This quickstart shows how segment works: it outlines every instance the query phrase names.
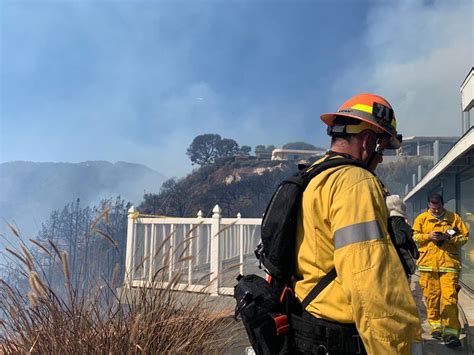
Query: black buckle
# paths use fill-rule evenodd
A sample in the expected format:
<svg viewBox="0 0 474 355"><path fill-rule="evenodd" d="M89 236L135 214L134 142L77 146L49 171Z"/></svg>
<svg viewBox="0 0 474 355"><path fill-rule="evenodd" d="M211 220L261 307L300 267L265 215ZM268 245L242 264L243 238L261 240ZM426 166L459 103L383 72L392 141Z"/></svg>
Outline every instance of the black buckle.
<svg viewBox="0 0 474 355"><path fill-rule="evenodd" d="M317 349L316 350L316 355L329 355L329 353L328 348L324 345L318 345Z"/></svg>
<svg viewBox="0 0 474 355"><path fill-rule="evenodd" d="M234 314L234 318L236 321L239 319L237 318L240 313L253 299L254 298L252 294L247 291L246 291L243 297L240 299L235 308Z"/></svg>
<svg viewBox="0 0 474 355"><path fill-rule="evenodd" d="M346 135L346 126L344 125L335 125L333 126L328 126L327 129L327 134L330 136L338 137Z"/></svg>
<svg viewBox="0 0 474 355"><path fill-rule="evenodd" d="M352 338L356 340L355 341L357 345L357 347L356 354L360 354L362 353L361 342L360 336L358 334L354 334L353 336L352 334Z"/></svg>

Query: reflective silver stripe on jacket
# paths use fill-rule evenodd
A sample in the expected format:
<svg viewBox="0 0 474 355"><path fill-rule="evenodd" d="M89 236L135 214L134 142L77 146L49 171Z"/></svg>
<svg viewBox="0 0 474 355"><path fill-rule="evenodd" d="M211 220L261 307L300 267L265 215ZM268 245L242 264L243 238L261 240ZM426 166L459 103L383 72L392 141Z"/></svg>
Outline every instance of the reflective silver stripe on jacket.
<svg viewBox="0 0 474 355"><path fill-rule="evenodd" d="M334 245L336 249L341 248L347 245L355 243L383 238L380 228L377 221L370 221L361 223L349 225L338 230L334 233Z"/></svg>

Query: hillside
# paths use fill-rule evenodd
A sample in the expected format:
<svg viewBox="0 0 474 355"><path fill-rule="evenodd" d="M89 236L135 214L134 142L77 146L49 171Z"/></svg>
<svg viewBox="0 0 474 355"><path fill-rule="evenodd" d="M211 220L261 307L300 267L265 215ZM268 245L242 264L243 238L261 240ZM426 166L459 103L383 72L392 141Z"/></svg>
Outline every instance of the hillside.
<svg viewBox="0 0 474 355"><path fill-rule="evenodd" d="M298 170L295 162L290 161L248 160L237 160L233 158L227 158L219 161L214 164L201 167L181 180L169 180L164 183L159 194L146 194L144 201L138 206L139 212L172 216L194 217L200 209L206 216L210 216L216 203L220 205L224 217L233 217L240 212L243 217L261 217L273 192L280 181ZM406 158L395 163L382 164L377 169L377 174L392 194L404 195L405 184L411 186L412 174L417 172L417 166L421 164L425 173L432 165L432 161L421 158Z"/></svg>
<svg viewBox="0 0 474 355"><path fill-rule="evenodd" d="M283 179L297 170L295 163L287 161L253 160L236 160L232 157L218 161L214 164L201 167L181 180L169 180L164 183L159 194L147 194L144 201L138 206L139 212L175 216L183 216L194 217L200 209L205 216L211 216L213 207L217 204L221 207L223 216L228 217L234 217L240 212L243 217L261 217L270 197L278 183Z"/></svg>
<svg viewBox="0 0 474 355"><path fill-rule="evenodd" d="M418 174L418 165L421 165L423 175L433 167L433 160L425 157L402 157L396 162L382 164L377 167L376 174L389 190L393 194L397 194L401 196L405 196L405 186L408 184L410 190L412 187L412 174Z"/></svg>
<svg viewBox="0 0 474 355"><path fill-rule="evenodd" d="M40 226L49 216L54 209L60 209L67 204L79 198L83 206L98 203L101 199L121 196L124 200L136 203L142 199L144 192L158 191L164 179L163 175L143 165L123 162L112 163L104 161L89 161L80 163L47 163L25 162L9 162L0 164L0 219L10 222L15 222L24 234L33 234L37 232ZM3 222L0 231L4 233L4 226Z"/></svg>

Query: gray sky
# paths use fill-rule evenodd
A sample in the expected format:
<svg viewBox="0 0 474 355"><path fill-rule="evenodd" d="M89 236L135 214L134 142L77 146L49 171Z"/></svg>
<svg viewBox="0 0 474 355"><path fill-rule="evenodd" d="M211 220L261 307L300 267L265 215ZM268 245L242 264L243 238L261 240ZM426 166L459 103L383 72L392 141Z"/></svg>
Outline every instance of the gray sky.
<svg viewBox="0 0 474 355"><path fill-rule="evenodd" d="M319 1L315 0L215 1L198 0L154 1L42 1L0 0L0 162L19 160L79 162L89 160L126 161L145 164L167 176L182 176L192 169L185 152L195 136L206 133L216 133L253 148L259 144L280 146L291 141L304 141L326 147L328 140L318 114L334 110L347 98L358 92L374 92L386 97L394 106L400 130L404 135L460 135L460 107L459 86L474 63L473 4L470 0L419 1Z"/></svg>

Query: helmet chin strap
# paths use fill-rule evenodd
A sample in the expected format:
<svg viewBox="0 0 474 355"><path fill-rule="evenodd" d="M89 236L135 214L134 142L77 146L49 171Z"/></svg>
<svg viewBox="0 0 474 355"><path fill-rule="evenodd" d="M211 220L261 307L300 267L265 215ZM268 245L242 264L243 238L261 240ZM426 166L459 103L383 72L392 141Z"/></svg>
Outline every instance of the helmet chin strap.
<svg viewBox="0 0 474 355"><path fill-rule="evenodd" d="M381 156L383 156L383 152L384 150L382 147L382 142L383 142L381 138L378 138L376 142L376 145L374 149L370 154L369 158L366 163L367 167L370 167L373 161L377 154Z"/></svg>

